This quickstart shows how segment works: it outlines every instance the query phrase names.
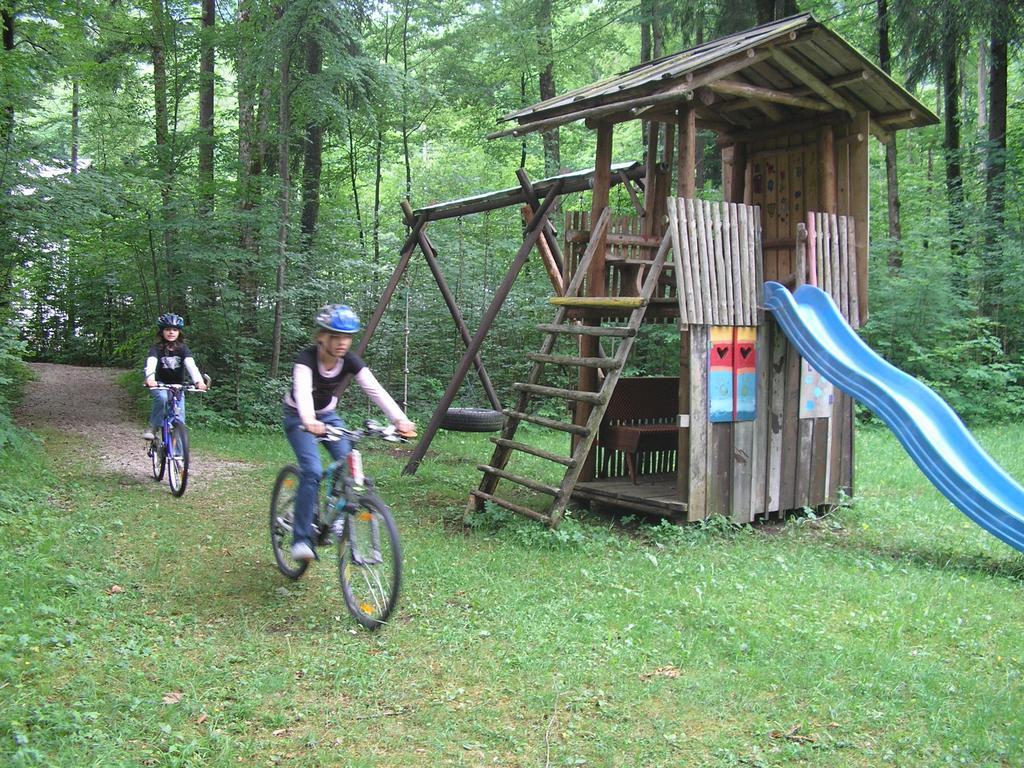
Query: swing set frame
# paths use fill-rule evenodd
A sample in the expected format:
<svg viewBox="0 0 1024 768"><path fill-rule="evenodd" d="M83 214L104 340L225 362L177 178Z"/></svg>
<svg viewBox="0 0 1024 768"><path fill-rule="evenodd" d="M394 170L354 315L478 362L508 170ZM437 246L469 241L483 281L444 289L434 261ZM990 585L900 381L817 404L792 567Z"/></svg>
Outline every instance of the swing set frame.
<svg viewBox="0 0 1024 768"><path fill-rule="evenodd" d="M501 401L480 357L480 349L503 306L531 251L537 246L557 294L565 278L566 267L555 229L549 220L549 213L562 195L590 190L594 185L595 169L562 174L533 182L523 168L516 171L519 186L415 209L405 199L401 203L404 223L409 229L394 270L356 348L357 354L364 355L416 252L420 252L426 262L466 349L403 471L404 474L414 474L434 437L444 421L471 367L475 370L488 403L495 412L502 413ZM471 332L440 264L439 253L426 230L430 222L511 207L525 207L526 219L522 243L491 299L475 332ZM612 184L641 184L645 173L644 163L621 163L612 167Z"/></svg>

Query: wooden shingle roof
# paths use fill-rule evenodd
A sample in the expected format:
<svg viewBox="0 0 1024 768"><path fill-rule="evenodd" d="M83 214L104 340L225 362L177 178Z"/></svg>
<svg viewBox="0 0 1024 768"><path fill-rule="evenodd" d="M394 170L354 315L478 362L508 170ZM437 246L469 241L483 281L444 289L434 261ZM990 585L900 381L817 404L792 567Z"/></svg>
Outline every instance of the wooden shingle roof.
<svg viewBox="0 0 1024 768"><path fill-rule="evenodd" d="M615 76L502 116L501 121L515 121L517 126L492 134L489 138L528 133L587 118L617 122L633 119L652 119L690 103L696 107L698 121L720 131L742 131L835 113L870 112L873 127L883 132L937 123L936 115L846 41L822 25L810 14L801 14L740 32L643 64Z"/></svg>

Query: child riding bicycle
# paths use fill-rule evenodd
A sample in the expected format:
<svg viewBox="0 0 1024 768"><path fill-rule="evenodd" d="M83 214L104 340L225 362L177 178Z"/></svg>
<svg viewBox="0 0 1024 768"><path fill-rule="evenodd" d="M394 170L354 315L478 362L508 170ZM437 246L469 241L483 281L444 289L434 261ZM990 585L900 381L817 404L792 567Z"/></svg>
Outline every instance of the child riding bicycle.
<svg viewBox="0 0 1024 768"><path fill-rule="evenodd" d="M186 370L197 389L203 391L207 390L207 385L196 364L189 349L184 342L184 319L175 313L164 313L158 317L156 323L158 331L156 343L150 347L145 364L145 385L152 390L153 404L149 420L149 425L143 435L144 440L153 440L155 432L159 431L167 405L169 392L165 390L153 388L161 384L184 384ZM180 415L184 422L184 401L182 401Z"/></svg>
<svg viewBox="0 0 1024 768"><path fill-rule="evenodd" d="M344 304L325 305L316 316L315 343L301 351L294 361L291 387L283 399L283 429L300 465L301 477L295 500L293 539L291 553L292 559L308 561L316 558L312 524L323 470L315 438L325 434L327 425L342 427L342 422L335 409L338 401L336 391L345 376L351 374L364 392L384 413L402 436L415 435L415 426L378 381L360 357L351 351L352 338L361 328L360 320L354 311ZM346 439L325 444L333 459L340 460L349 452L350 444Z"/></svg>

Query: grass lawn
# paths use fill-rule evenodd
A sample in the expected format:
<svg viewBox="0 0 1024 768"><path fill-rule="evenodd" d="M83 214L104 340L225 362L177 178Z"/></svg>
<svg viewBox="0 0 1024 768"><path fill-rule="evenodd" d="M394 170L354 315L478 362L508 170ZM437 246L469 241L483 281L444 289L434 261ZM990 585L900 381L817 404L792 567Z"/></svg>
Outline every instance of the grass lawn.
<svg viewBox="0 0 1024 768"><path fill-rule="evenodd" d="M392 624L376 634L360 629L346 613L330 556L293 584L277 574L269 546L266 507L276 468L291 458L283 436L238 435L193 429L194 475L202 476L204 455L243 460L246 466L173 499L166 485L100 473L82 442L53 431L0 454L0 764L77 766L1014 766L1023 764L1024 558L968 521L935 492L888 432L864 428L857 437L856 504L821 518L737 529L713 523L683 528L630 519L582 515L552 534L533 522L487 513L469 530L460 524L465 498L491 448L485 436L441 432L416 476L403 478L392 447L367 448L365 461L397 515L405 554L404 590ZM1011 474L1024 479L1024 429L992 428L978 437ZM149 471L140 449L137 477Z"/></svg>

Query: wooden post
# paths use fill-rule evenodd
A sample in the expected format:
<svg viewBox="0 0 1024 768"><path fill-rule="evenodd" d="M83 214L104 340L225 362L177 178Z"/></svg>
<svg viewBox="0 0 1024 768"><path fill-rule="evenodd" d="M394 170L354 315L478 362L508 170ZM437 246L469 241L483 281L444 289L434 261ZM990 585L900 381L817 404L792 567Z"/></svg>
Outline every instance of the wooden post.
<svg viewBox="0 0 1024 768"><path fill-rule="evenodd" d="M597 128L597 146L595 156L594 177L592 195L591 222L596 222L603 211L608 205L611 182L611 171L613 124L603 123ZM605 236L603 232L596 248L587 273L587 296L605 296ZM645 208L649 209L649 205L645 199Z"/></svg>
<svg viewBox="0 0 1024 768"><path fill-rule="evenodd" d="M549 211L561 193L562 183L557 181L540 209L528 224L523 242L505 277L495 291L492 301L484 315L431 419L403 470L403 474L409 475L415 473L433 438L440 427L440 423L454 399L495 318L501 309L528 257L540 236Z"/></svg>
<svg viewBox="0 0 1024 768"><path fill-rule="evenodd" d="M747 146L746 142L737 142L733 146L731 169L731 180L727 202L744 203L746 188Z"/></svg>
<svg viewBox="0 0 1024 768"><path fill-rule="evenodd" d="M603 123L598 126L595 158L591 216L592 228L608 205L611 180L611 171L613 123ZM605 296L605 251L607 226L599 232L599 240L595 246L587 272L586 296ZM594 392L598 390L598 373L596 368L581 367L578 377L578 387L579 391ZM579 343L581 357L596 357L600 355L598 336L581 336ZM594 480L595 474L595 453L591 450L583 465L579 477L580 481ZM573 423L579 425L587 425L591 409L590 404L578 402L575 407ZM573 447L579 438L573 436Z"/></svg>
<svg viewBox="0 0 1024 768"><path fill-rule="evenodd" d="M565 264L554 228L549 219L545 223L541 241L547 248L548 252L553 258L560 276L565 277ZM525 169L521 168L515 172L532 213L540 208L540 203L534 187Z"/></svg>
<svg viewBox="0 0 1024 768"><path fill-rule="evenodd" d="M548 244L543 236L537 242L537 249L556 295L560 296L564 295L564 287L562 275L552 253L549 249ZM529 205L524 205L521 210L521 214L525 225L528 222L534 213L533 208Z"/></svg>
<svg viewBox="0 0 1024 768"><path fill-rule="evenodd" d="M679 109L678 164L678 172L677 197L692 198L695 194L696 138L695 110L690 106L685 106Z"/></svg>
<svg viewBox="0 0 1024 768"><path fill-rule="evenodd" d="M823 125L819 131L819 204L817 210L823 213L833 214L837 212L836 163L835 156L835 144L834 131L832 125Z"/></svg>

